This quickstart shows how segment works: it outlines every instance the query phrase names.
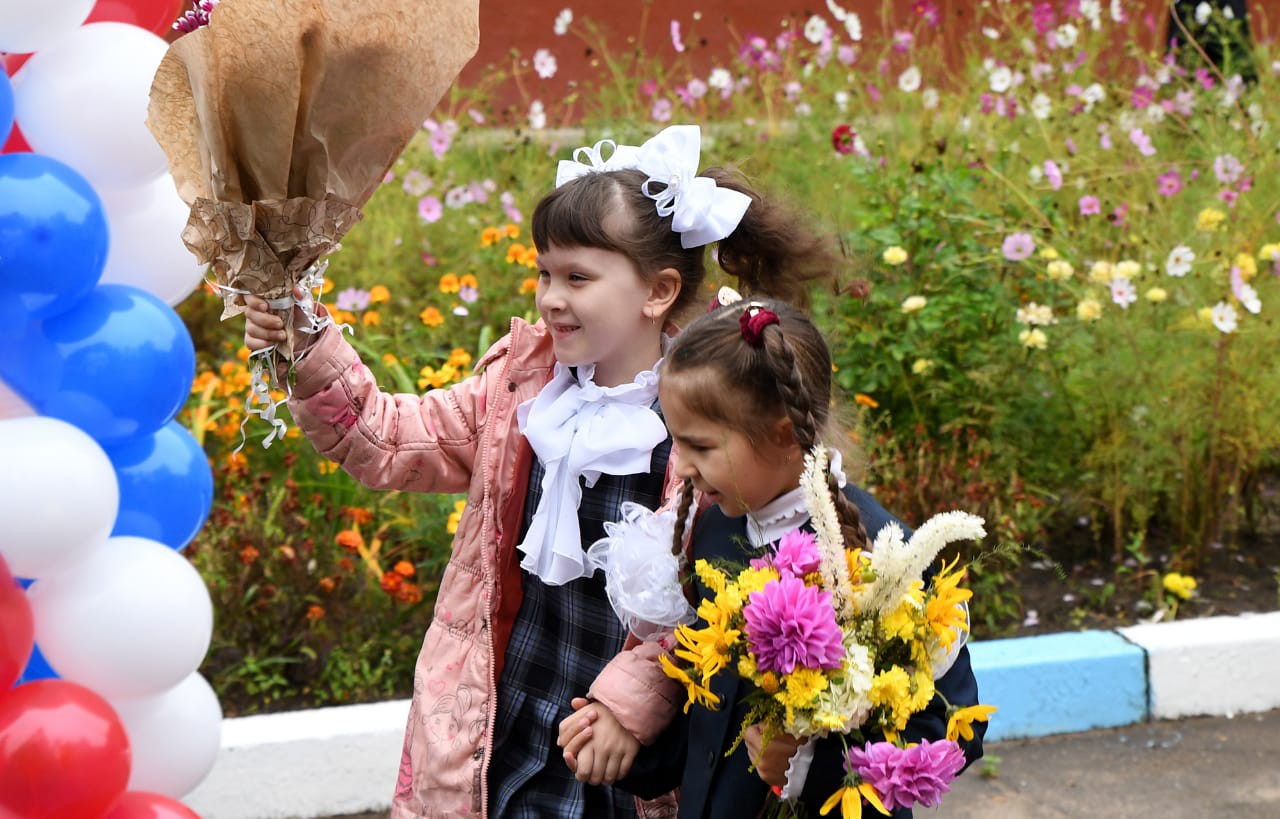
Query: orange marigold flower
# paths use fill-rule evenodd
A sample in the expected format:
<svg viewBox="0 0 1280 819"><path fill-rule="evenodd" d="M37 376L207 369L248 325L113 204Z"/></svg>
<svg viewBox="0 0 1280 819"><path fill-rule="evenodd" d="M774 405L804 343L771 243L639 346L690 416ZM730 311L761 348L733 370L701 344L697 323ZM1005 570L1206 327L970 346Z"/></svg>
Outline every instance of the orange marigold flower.
<svg viewBox="0 0 1280 819"><path fill-rule="evenodd" d="M369 303L374 304L383 303L388 301L390 296L388 287L382 285L376 285L369 289Z"/></svg>
<svg viewBox="0 0 1280 819"><path fill-rule="evenodd" d="M414 604L420 602L422 598L422 593L420 587L416 584L409 582L405 582L396 591L395 596L398 601L407 604Z"/></svg>
<svg viewBox="0 0 1280 819"><path fill-rule="evenodd" d="M350 558L346 556L343 557L338 560L338 566L346 572L354 572L354 564Z"/></svg>
<svg viewBox="0 0 1280 819"><path fill-rule="evenodd" d="M244 454L240 452L234 452L227 456L228 472L234 474L247 474L247 460Z"/></svg>
<svg viewBox="0 0 1280 819"><path fill-rule="evenodd" d="M481 241L482 247L488 247L498 242L502 236L502 232L499 228L490 226L483 229L481 236Z"/></svg>
<svg viewBox="0 0 1280 819"><path fill-rule="evenodd" d="M350 553L357 553L360 547L364 546L364 541L361 535L357 530L351 529L345 529L338 533L335 539L336 544L344 550Z"/></svg>
<svg viewBox="0 0 1280 819"><path fill-rule="evenodd" d="M325 576L319 580L319 584L322 590L327 593L332 592L336 587L336 582L334 578Z"/></svg>
<svg viewBox="0 0 1280 819"><path fill-rule="evenodd" d="M509 263L520 263L527 252L526 248L523 244L517 243L513 243L507 248L506 261Z"/></svg>
<svg viewBox="0 0 1280 819"><path fill-rule="evenodd" d="M433 306L428 306L419 315L421 322L425 325L432 328L440 326L444 322L444 318L438 309Z"/></svg>
<svg viewBox="0 0 1280 819"><path fill-rule="evenodd" d="M220 366L219 371L221 376L225 377L229 377L235 374L240 369L240 365L232 361L225 361Z"/></svg>
<svg viewBox="0 0 1280 819"><path fill-rule="evenodd" d="M522 294L527 294L536 292L538 281L538 279L534 277L530 277L524 279L521 283L519 292Z"/></svg>
<svg viewBox="0 0 1280 819"><path fill-rule="evenodd" d="M382 355L382 362L387 366L393 366L399 363L399 359L393 354L387 353Z"/></svg>
<svg viewBox="0 0 1280 819"><path fill-rule="evenodd" d="M394 595L400 588L405 579L401 576L393 571L385 571L380 580L380 585L383 591L389 594Z"/></svg>
<svg viewBox="0 0 1280 819"><path fill-rule="evenodd" d="M342 509L342 515L351 521L354 525L362 525L372 522L374 516L372 512L366 508L357 506L344 506Z"/></svg>
<svg viewBox="0 0 1280 819"><path fill-rule="evenodd" d="M442 276L439 281L439 290L443 293L458 293L461 285L457 276L451 272Z"/></svg>
<svg viewBox="0 0 1280 819"><path fill-rule="evenodd" d="M313 622L323 618L325 616L325 612L324 608L315 604L311 604L306 611L306 619Z"/></svg>
<svg viewBox="0 0 1280 819"><path fill-rule="evenodd" d="M469 287L477 290L479 287L478 281L475 275L468 273L460 277L459 282L460 288Z"/></svg>
<svg viewBox="0 0 1280 819"><path fill-rule="evenodd" d="M237 359L242 362L247 362L251 354L251 352L247 346L241 346L238 350L236 354Z"/></svg>
<svg viewBox="0 0 1280 819"><path fill-rule="evenodd" d="M339 464L333 461L323 460L317 464L318 471L323 475L335 473L339 468Z"/></svg>
<svg viewBox="0 0 1280 819"><path fill-rule="evenodd" d="M860 405L872 408L876 408L880 405L875 399L868 395L861 393L857 393L854 398L855 402Z"/></svg>
<svg viewBox="0 0 1280 819"><path fill-rule="evenodd" d="M537 262L538 252L536 248L531 247L523 253L519 261L526 266L532 269L537 267Z"/></svg>
<svg viewBox="0 0 1280 819"><path fill-rule="evenodd" d="M321 290L321 294L327 294L333 290L335 285L333 279L326 279L323 283Z"/></svg>
<svg viewBox="0 0 1280 819"><path fill-rule="evenodd" d="M469 366L472 361L472 356L465 350L461 348L454 348L451 352L447 363L458 368L463 368Z"/></svg>
<svg viewBox="0 0 1280 819"><path fill-rule="evenodd" d="M260 551L250 544L240 550L239 555L241 561L245 566L252 564L260 555Z"/></svg>
<svg viewBox="0 0 1280 819"><path fill-rule="evenodd" d="M331 317L336 324L354 324L357 320L354 314L350 312L334 308L329 311Z"/></svg>
<svg viewBox="0 0 1280 819"><path fill-rule="evenodd" d="M503 232L506 237L514 239L520 237L520 229L515 223L507 223L503 228Z"/></svg>
<svg viewBox="0 0 1280 819"><path fill-rule="evenodd" d="M415 568L411 562L400 560L394 567L394 571L398 574L406 578L414 577L415 572Z"/></svg>
<svg viewBox="0 0 1280 819"><path fill-rule="evenodd" d="M362 315L361 320L362 325L366 327L373 326L377 326L381 324L381 320L380 313L375 310L369 310Z"/></svg>

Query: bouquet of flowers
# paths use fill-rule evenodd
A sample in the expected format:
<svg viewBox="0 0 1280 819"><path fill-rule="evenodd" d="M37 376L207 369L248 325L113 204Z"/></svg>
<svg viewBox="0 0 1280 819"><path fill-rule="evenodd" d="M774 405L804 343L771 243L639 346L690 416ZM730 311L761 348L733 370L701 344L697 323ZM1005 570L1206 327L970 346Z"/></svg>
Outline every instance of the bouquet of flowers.
<svg viewBox="0 0 1280 819"><path fill-rule="evenodd" d="M845 783L820 809L825 815L838 804L844 817L861 816L863 799L885 814L895 807L934 806L966 762L956 738L973 739L972 721L985 721L994 708L983 705L950 709L947 739L910 745L900 735L910 717L925 708L935 695L934 680L943 676L967 636L970 591L959 586L964 573L953 560L924 583L922 575L948 542L982 538L983 519L960 511L935 515L906 540L900 527L892 524L879 531L870 552L845 546L836 510L826 487L827 453L820 445L806 459L802 482L814 532L791 531L766 555L732 571L698 560L693 571L714 596L703 600L697 612L703 625L680 625L675 631L678 664L662 657L665 672L686 686L690 705L719 708L718 697L709 689L712 677L729 667L753 685L738 740L749 726L761 723L765 742L782 733L802 738L842 734L847 746Z"/></svg>

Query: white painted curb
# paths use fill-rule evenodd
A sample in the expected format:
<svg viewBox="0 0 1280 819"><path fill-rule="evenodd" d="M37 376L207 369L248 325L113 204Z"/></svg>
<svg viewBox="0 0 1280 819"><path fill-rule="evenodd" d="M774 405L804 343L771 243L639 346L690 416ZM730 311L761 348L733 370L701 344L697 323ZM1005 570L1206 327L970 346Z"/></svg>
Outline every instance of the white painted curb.
<svg viewBox="0 0 1280 819"><path fill-rule="evenodd" d="M1155 719L1169 719L1205 715L1227 716L1243 712L1260 712L1280 707L1280 612L1232 617L1212 617L1118 629L1118 633L1146 651L1150 716Z"/></svg>
<svg viewBox="0 0 1280 819"><path fill-rule="evenodd" d="M223 722L221 750L210 776L183 800L204 819L310 819L389 809L401 754L409 700L227 719ZM1215 617L1123 628L1118 633L1146 653L1145 683L1151 718L1159 719L1269 711L1280 707L1280 612L1232 617ZM1042 658L1036 651L1038 637L1017 640L1026 647L1025 665L1052 659L1053 640L1045 640L1046 653Z"/></svg>

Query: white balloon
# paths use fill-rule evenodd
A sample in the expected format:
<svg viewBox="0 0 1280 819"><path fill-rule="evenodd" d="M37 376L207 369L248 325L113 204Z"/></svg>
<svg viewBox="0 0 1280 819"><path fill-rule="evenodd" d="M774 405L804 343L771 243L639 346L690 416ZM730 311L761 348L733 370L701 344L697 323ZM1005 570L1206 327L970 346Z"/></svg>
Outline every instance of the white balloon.
<svg viewBox="0 0 1280 819"><path fill-rule="evenodd" d="M106 22L81 26L33 55L13 79L15 116L34 151L54 157L75 169L97 189L140 185L160 175L167 168L165 155L145 125L152 79L168 47L163 39L143 28L122 23Z"/></svg>
<svg viewBox="0 0 1280 819"><path fill-rule="evenodd" d="M181 233L187 222L190 210L178 195L171 174L165 173L155 181L136 188L106 189L101 192L110 230L109 252L100 283L116 283L132 285L152 293L171 306L177 305L197 288L203 279L205 269L183 243Z"/></svg>
<svg viewBox="0 0 1280 819"><path fill-rule="evenodd" d="M60 420L38 416L0 421L0 534L0 549L17 577L40 578L61 570L107 541L118 514L119 488L114 468L99 444L79 428Z"/></svg>
<svg viewBox="0 0 1280 819"><path fill-rule="evenodd" d="M36 51L55 41L63 35L79 27L89 17L96 0L14 0L0 0L0 52L23 53Z"/></svg>
<svg viewBox="0 0 1280 819"><path fill-rule="evenodd" d="M124 536L111 538L62 571L37 581L27 590L35 623L36 639L50 666L64 679L84 685L107 698L153 696L173 687L197 669L211 642L212 606L207 588L197 571L181 554L154 540Z"/></svg>
<svg viewBox="0 0 1280 819"><path fill-rule="evenodd" d="M36 414L29 404L20 396L10 388L4 380L0 378L0 420L23 417L30 417Z"/></svg>
<svg viewBox="0 0 1280 819"><path fill-rule="evenodd" d="M132 755L132 765L127 790L155 792L179 800L205 779L215 763L220 744L222 711L216 695L207 681L198 673L193 673L173 688L152 697L110 700L126 731Z"/></svg>

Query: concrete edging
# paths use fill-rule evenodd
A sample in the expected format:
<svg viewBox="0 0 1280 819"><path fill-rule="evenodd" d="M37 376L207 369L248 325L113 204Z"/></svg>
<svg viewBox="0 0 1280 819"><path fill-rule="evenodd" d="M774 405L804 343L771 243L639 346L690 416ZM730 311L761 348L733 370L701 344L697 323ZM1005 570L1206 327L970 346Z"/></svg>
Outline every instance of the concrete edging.
<svg viewBox="0 0 1280 819"><path fill-rule="evenodd" d="M970 647L982 701L999 707L987 735L989 741L1036 737L1139 723L1147 720L1268 711L1280 706L1280 612L1140 625L1111 631L1091 631L972 643ZM184 801L205 819L308 819L389 808L401 751L409 700L224 719L221 748L213 772Z"/></svg>

